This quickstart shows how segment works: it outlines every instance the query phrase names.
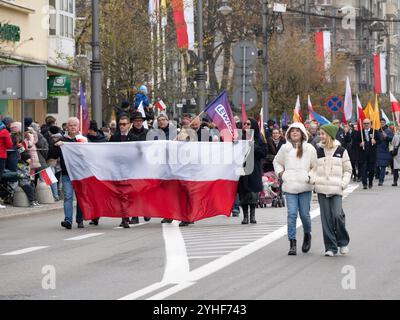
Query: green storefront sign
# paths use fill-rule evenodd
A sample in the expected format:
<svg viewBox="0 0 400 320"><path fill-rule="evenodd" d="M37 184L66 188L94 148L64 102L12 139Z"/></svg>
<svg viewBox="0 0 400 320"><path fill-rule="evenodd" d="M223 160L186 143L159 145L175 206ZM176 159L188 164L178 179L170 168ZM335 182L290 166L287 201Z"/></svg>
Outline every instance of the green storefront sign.
<svg viewBox="0 0 400 320"><path fill-rule="evenodd" d="M20 27L14 25L6 24L1 24L0 22L0 39L8 41L17 42L21 41L20 40Z"/></svg>
<svg viewBox="0 0 400 320"><path fill-rule="evenodd" d="M48 80L48 96L69 96L71 93L71 80L69 76L50 76Z"/></svg>

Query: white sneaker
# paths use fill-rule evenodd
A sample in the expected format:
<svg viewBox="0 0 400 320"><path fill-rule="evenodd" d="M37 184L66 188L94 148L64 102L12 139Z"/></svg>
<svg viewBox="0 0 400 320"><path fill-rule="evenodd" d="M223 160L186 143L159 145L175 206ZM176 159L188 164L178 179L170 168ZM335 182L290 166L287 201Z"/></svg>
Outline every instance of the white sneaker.
<svg viewBox="0 0 400 320"><path fill-rule="evenodd" d="M334 257L335 254L331 251L326 251L325 256L330 257Z"/></svg>
<svg viewBox="0 0 400 320"><path fill-rule="evenodd" d="M0 204L0 209L6 209L6 206Z"/></svg>
<svg viewBox="0 0 400 320"><path fill-rule="evenodd" d="M341 247L340 249L340 253L343 255L345 255L349 253L349 249L346 245L345 247Z"/></svg>

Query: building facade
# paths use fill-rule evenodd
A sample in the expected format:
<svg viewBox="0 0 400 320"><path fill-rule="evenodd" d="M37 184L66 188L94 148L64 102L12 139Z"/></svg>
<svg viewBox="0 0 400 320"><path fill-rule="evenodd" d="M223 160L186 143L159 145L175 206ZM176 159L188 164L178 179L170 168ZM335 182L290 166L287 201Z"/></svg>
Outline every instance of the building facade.
<svg viewBox="0 0 400 320"><path fill-rule="evenodd" d="M25 117L32 117L35 121L42 123L47 115L54 115L57 119L59 125L67 120L70 115L71 103L71 84L77 75L73 70L75 47L74 36L75 14L75 0L37 0L33 1L21 0L0 0L0 22L3 29L12 30L7 32L0 32L0 65L47 65L48 100L31 100L25 101ZM0 100L0 117L10 116L16 120L21 121L21 102L17 100Z"/></svg>

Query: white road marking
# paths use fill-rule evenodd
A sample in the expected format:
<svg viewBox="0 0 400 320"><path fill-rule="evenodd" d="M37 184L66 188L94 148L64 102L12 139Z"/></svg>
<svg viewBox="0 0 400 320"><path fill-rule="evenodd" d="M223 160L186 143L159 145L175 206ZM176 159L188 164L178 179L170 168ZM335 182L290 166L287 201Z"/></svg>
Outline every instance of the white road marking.
<svg viewBox="0 0 400 320"><path fill-rule="evenodd" d="M212 255L210 256L189 256L190 261L192 259L205 259L218 258L222 256L220 255Z"/></svg>
<svg viewBox="0 0 400 320"><path fill-rule="evenodd" d="M84 235L71 238L67 239L64 240L66 241L78 241L94 237L99 236L105 234L103 233L90 233L92 234L88 234Z"/></svg>
<svg viewBox="0 0 400 320"><path fill-rule="evenodd" d="M200 280L240 260L287 235L287 225L284 225L275 231L253 242L213 261L190 272L184 273L182 278L178 277L180 281L174 286L146 299L149 300L162 300L193 285ZM157 283L135 292L121 299L130 300L137 299L166 285L175 283L177 282L171 282L167 283L164 281L169 279L165 277L165 272L163 280L161 283ZM350 185L345 192L344 198L345 198L359 187L358 183L357 185ZM320 215L320 210L319 207L310 213L312 219ZM168 253L174 254L169 247L168 249L166 242L167 254L167 263L166 270L168 267L168 262L169 258ZM183 246L184 244L182 234L178 232L182 238ZM299 221L297 226L301 226L301 221ZM178 250L182 250L179 245ZM171 267L170 272L174 271ZM177 281L176 277L173 281ZM195 256L196 259L199 256ZM177 265L176 268L180 268ZM186 252L186 247L184 251ZM187 261L185 263L186 266Z"/></svg>
<svg viewBox="0 0 400 320"><path fill-rule="evenodd" d="M19 250L2 254L0 255L5 256L9 256L20 255L36 251L41 250L49 247L47 246L41 246L39 247L32 247Z"/></svg>

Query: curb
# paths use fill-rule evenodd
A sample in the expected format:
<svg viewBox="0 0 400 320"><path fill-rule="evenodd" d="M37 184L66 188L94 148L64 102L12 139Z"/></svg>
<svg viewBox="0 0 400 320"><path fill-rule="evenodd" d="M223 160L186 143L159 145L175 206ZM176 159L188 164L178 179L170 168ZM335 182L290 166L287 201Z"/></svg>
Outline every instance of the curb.
<svg viewBox="0 0 400 320"><path fill-rule="evenodd" d="M21 208L11 207L12 209L10 210L22 210L18 212L5 212L9 210L7 209L1 209L0 212L0 220L3 219L12 218L17 217L32 216L49 213L53 211L63 210L63 202L60 202L62 203L58 205L54 205L40 208Z"/></svg>

